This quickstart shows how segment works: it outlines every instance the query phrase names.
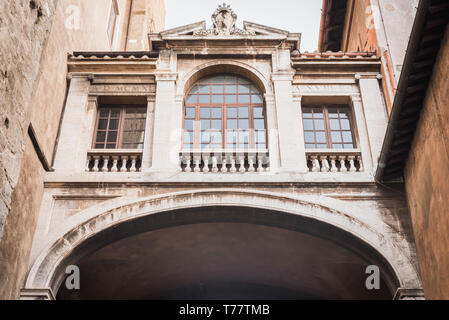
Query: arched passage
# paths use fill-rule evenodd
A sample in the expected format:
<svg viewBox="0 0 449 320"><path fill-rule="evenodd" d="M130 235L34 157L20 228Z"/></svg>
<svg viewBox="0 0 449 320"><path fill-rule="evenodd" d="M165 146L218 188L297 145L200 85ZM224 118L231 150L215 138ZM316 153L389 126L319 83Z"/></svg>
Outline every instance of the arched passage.
<svg viewBox="0 0 449 320"><path fill-rule="evenodd" d="M419 286L417 275L405 256L397 248L397 244L387 243L384 237L371 228L341 212L293 197L271 193L221 189L177 193L124 202L117 206L117 202L112 201L105 206L88 209L76 218L84 220L73 227L67 222L68 232L52 235L56 240L38 258L30 272L27 282L27 288L50 288L56 293L64 278L65 267L71 263L91 272L87 277L115 285L106 279L117 279L116 285L103 292L94 292L87 290L85 298L194 298L201 282L210 295L200 298L214 298L226 293L229 288L239 288L243 298L249 298L256 292L268 292L266 298L329 298L342 299L365 298L391 298L397 288L407 286ZM365 269L368 264L375 264L381 268L382 291L371 293L364 289ZM121 274L132 277L125 282L136 289L125 295ZM170 284L163 282L164 277L180 280ZM61 290L60 298L71 298ZM101 296L107 293L120 295ZM110 274L108 268L116 269ZM168 284L163 288L160 282ZM154 291L142 291L146 288Z"/></svg>

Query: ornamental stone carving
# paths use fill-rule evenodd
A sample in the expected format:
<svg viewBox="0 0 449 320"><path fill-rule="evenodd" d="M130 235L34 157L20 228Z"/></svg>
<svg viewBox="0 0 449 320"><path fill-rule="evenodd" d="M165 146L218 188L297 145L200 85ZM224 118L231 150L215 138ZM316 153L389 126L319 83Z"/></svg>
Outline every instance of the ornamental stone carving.
<svg viewBox="0 0 449 320"><path fill-rule="evenodd" d="M194 32L194 36L220 36L243 35L251 35L253 36L257 34L253 31L243 30L236 27L237 14L231 9L230 5L226 5L225 2L222 6L221 4L212 15L212 20L213 26L209 29L205 29Z"/></svg>

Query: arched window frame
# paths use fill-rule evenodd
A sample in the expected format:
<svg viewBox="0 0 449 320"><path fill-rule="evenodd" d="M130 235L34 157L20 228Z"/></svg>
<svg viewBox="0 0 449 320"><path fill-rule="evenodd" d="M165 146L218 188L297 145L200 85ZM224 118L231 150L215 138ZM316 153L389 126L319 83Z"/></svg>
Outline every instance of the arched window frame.
<svg viewBox="0 0 449 320"><path fill-rule="evenodd" d="M183 127L182 150L215 150L219 149L248 150L267 150L268 143L267 138L266 110L262 93L258 86L246 78L232 74L217 74L200 79L190 87L185 99L183 110ZM204 131L216 132L221 134L221 141L214 143L202 143ZM217 120L221 123L221 128L213 130L218 126ZM246 120L248 123L248 130L244 126ZM247 143L243 140L248 133ZM201 125L206 123L206 131ZM248 111L246 115L244 111L245 107ZM211 130L207 127L208 120ZM235 128L231 124L236 123ZM210 144L207 148L203 146ZM205 114L209 112L209 117ZM210 137L209 142L213 142Z"/></svg>

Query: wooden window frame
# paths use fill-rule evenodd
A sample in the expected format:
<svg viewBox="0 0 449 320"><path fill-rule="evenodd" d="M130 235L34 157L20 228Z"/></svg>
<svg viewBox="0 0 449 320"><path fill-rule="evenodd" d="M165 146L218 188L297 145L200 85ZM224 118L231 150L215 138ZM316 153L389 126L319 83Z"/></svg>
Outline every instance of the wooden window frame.
<svg viewBox="0 0 449 320"><path fill-rule="evenodd" d="M221 108L221 131L222 140L220 149L231 149L227 144L233 144L232 149L242 150L236 146L243 145L248 145L243 149L254 150L259 147L256 141L256 132L265 131L265 146L262 150L266 150L268 145L266 114L266 110L261 91L254 83L240 76L229 74L218 74L205 78L210 80L206 83L203 78L196 82L188 91L184 105L183 112L183 122L182 126L183 132L181 144L183 150L185 150L184 135L187 132L193 132L193 146L190 150L217 150L213 148L202 149L201 133L209 130L200 130L201 120L207 120L207 118L201 118L201 108ZM236 118L232 117L229 119L236 119L238 124L240 119L249 120L249 125L247 130L241 129L228 129L228 108L234 108L238 109L244 107L248 108L248 117L243 118L239 117L239 110ZM264 129L255 129L255 119L259 120L263 118L254 116L254 108L261 108L263 113ZM247 144L238 142L239 132L248 132L249 139ZM232 83L226 81L222 82L214 82L213 79L219 77L227 77L225 76L236 78L236 82ZM187 97L192 95L191 92L197 86L196 97L196 103L187 103ZM237 139L235 143L227 141L227 132L237 132ZM185 131L185 120L194 120L194 125L193 130ZM210 86L209 94L204 94L200 93L200 85ZM195 118L187 117L187 108L195 108ZM249 92L239 93L239 85L245 85L249 86ZM211 103L200 103L200 96L205 96L209 95ZM223 96L223 103L212 103L214 96ZM236 103L226 103L226 96L236 96ZM226 92L227 85L236 85L236 92ZM213 86L223 86L222 93L213 93ZM249 96L249 103L239 102L239 96ZM261 96L262 103L253 103L253 96ZM240 84L239 79L244 80L244 82ZM211 120L218 118L209 118Z"/></svg>
<svg viewBox="0 0 449 320"><path fill-rule="evenodd" d="M129 108L140 108L145 109L145 112L147 107L143 105L104 105L99 107L97 111L97 115L95 124L95 128L92 141L92 150L124 150L126 149L122 149L123 142L123 138L126 116L126 110ZM109 127L111 119L111 109L120 109L118 121L119 119L117 130L112 130L117 132L117 137L115 142L108 143ZM104 108L109 110L107 121L107 126L105 130L99 130L99 121L105 119L100 117L101 112ZM97 135L99 131L103 131L106 133L105 138L103 145L103 148L96 148L97 142ZM144 130L144 139L142 143L142 148L127 148L126 150L143 150L145 139L145 127ZM115 148L107 148L107 144L115 143ZM148 119L146 113L145 114L145 123Z"/></svg>
<svg viewBox="0 0 449 320"><path fill-rule="evenodd" d="M352 109L348 105L334 104L327 104L325 105L306 105L302 106L302 119L304 128L303 128L306 150L321 150L324 148L318 148L318 145L326 144L327 149L338 150L350 150L345 148L344 147L345 144L350 144L344 142L343 132L351 131L352 145L353 147L349 149L357 149L357 145L358 145L355 132L355 128ZM342 119L340 116L338 117L340 128L339 130L331 130L330 119L335 119L329 117L329 109L338 109L340 114L340 110L347 110L348 118L350 129L348 130L343 130L341 121ZM312 109L312 115L314 109L322 109L323 118L318 118L324 120L324 130L316 130L315 121L313 121L313 129L311 130L306 129L304 125L304 120L313 120L318 119L313 116L310 118L304 118L304 114L306 109ZM316 132L324 132L325 132L326 139L326 143L319 143L316 138ZM315 136L315 143L310 143L306 141L305 134L308 132L313 132ZM335 143L332 140L332 132L340 132L341 142ZM343 148L334 148L333 144L341 144ZM307 145L311 145L315 145L315 148L308 148Z"/></svg>

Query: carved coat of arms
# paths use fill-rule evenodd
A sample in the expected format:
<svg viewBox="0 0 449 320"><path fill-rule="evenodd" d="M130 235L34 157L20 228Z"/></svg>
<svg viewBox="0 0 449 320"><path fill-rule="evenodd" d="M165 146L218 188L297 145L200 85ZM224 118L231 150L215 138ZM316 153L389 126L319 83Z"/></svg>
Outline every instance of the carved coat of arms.
<svg viewBox="0 0 449 320"><path fill-rule="evenodd" d="M255 35L255 32L252 31L242 30L236 27L237 14L231 9L230 5L226 5L225 2L222 6L221 4L212 15L212 21L213 25L210 29L197 31L193 34L196 36L222 35L224 36L235 35Z"/></svg>

